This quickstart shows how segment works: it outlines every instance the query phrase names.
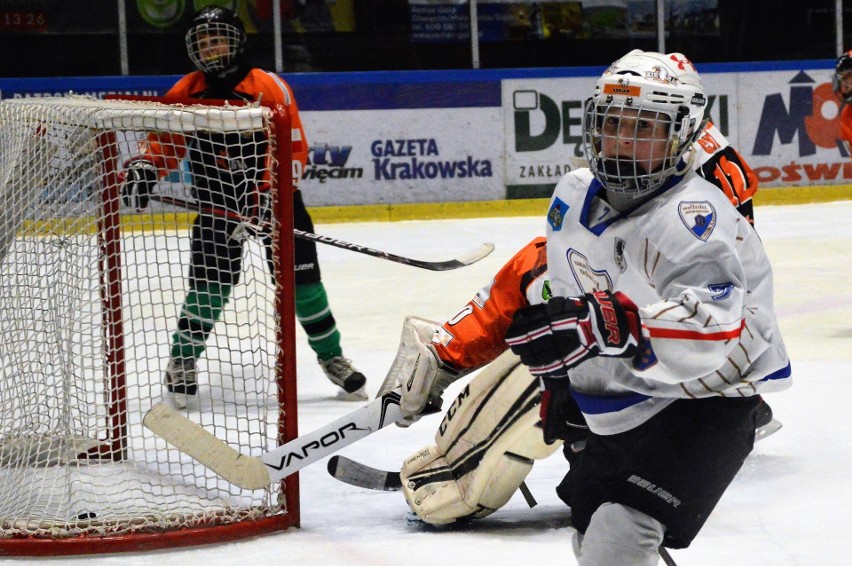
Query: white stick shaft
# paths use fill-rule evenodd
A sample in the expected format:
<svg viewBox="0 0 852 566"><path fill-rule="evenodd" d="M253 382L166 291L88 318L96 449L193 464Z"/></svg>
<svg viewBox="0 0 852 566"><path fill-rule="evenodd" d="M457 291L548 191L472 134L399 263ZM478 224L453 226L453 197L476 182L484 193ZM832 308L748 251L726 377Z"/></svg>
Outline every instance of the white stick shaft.
<svg viewBox="0 0 852 566"><path fill-rule="evenodd" d="M143 419L144 426L179 450L215 472L219 476L236 485L248 489L261 489L334 452L400 419L399 391L391 391L360 408L308 434L299 437L259 457L253 457L242 454L197 424L164 403L158 403L150 409Z"/></svg>
<svg viewBox="0 0 852 566"><path fill-rule="evenodd" d="M269 477L273 480L280 480L296 471L345 447L400 419L402 415L399 406L399 396L397 392L390 392L354 411L310 433L301 436L261 456L262 460L266 466Z"/></svg>

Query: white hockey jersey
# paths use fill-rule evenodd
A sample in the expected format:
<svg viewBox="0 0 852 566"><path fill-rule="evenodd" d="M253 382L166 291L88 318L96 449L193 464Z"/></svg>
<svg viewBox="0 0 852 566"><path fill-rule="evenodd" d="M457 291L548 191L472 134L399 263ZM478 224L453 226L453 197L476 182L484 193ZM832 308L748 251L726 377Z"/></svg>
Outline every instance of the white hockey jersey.
<svg viewBox="0 0 852 566"><path fill-rule="evenodd" d="M596 195L602 187L587 168L566 174L555 187L547 218L547 256L553 296L576 296L598 290L622 291L638 305L646 351L635 359L596 357L583 363L570 372L572 391L592 430L599 434L615 434L638 426L676 399L721 396L747 396L787 388L791 383L790 364L773 309L773 284L770 264L757 233L717 188L690 170L676 185L627 214L620 213Z"/></svg>

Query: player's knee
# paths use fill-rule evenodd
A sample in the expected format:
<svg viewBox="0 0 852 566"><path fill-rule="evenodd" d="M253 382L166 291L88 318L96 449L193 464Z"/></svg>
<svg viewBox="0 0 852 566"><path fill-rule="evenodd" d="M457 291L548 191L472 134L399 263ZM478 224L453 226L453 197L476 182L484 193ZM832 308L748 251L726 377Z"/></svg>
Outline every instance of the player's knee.
<svg viewBox="0 0 852 566"><path fill-rule="evenodd" d="M607 502L602 505L596 510L584 535L576 538L575 553L579 550L578 559L579 566L609 566L613 564L629 564L637 566L655 566L659 560L659 547L663 539L664 528L661 523L648 515L625 505Z"/></svg>

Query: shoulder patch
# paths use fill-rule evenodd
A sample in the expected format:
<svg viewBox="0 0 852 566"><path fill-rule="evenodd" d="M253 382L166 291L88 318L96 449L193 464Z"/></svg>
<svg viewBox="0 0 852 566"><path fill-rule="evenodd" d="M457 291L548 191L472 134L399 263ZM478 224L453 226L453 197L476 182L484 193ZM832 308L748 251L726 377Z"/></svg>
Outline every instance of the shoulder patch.
<svg viewBox="0 0 852 566"><path fill-rule="evenodd" d="M624 252L626 245L625 241L623 239L616 237L614 241L614 258L615 262L618 267L620 272L623 273L627 270L627 265L624 256Z"/></svg>
<svg viewBox="0 0 852 566"><path fill-rule="evenodd" d="M714 284L708 285L708 290L712 293L711 298L714 301L720 301L725 299L729 297L733 290L735 286L730 281L725 283Z"/></svg>
<svg viewBox="0 0 852 566"><path fill-rule="evenodd" d="M553 202L547 216L547 220L553 230L558 232L562 227L565 214L569 210L569 205L566 204L557 197Z"/></svg>
<svg viewBox="0 0 852 566"><path fill-rule="evenodd" d="M683 223L695 237L703 241L707 241L715 228L716 222L716 214L715 209L711 203L707 201L684 201L679 203L678 208L679 215Z"/></svg>

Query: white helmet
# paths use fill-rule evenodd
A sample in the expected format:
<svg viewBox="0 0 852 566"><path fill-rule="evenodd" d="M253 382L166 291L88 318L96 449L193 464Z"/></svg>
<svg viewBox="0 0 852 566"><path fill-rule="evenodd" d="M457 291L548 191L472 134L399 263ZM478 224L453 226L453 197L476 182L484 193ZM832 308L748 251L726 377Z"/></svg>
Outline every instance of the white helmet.
<svg viewBox="0 0 852 566"><path fill-rule="evenodd" d="M596 82L594 95L587 100L583 117L584 149L592 171L607 191L628 200L641 198L659 189L677 170L684 154L701 133L706 122L704 116L707 102L700 79L692 63L681 53L665 54L633 50L612 64ZM656 140L656 147L651 150L651 158L637 158L637 141L648 143L649 139ZM660 137L644 138L637 128L640 121L645 125L656 128ZM618 146L617 155L604 155L604 139ZM609 132L604 131L604 123L611 124ZM631 129L626 129L622 123L631 125Z"/></svg>

